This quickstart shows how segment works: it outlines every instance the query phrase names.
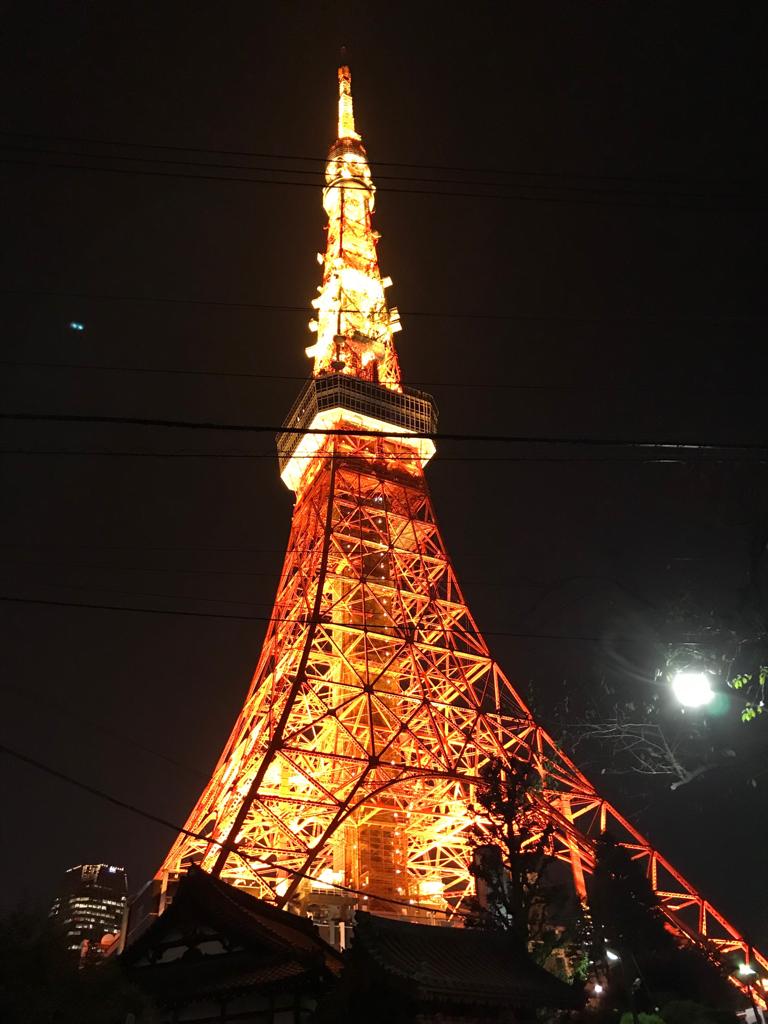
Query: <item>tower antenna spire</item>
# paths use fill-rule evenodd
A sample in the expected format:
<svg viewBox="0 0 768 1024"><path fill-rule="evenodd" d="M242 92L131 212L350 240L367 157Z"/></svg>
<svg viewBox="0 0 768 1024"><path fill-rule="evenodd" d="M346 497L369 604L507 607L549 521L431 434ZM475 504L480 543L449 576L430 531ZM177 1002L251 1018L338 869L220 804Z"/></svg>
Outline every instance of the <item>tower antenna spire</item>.
<svg viewBox="0 0 768 1024"><path fill-rule="evenodd" d="M402 391L399 364L392 336L402 328L397 307L389 307L385 293L393 280L381 276L377 252L378 232L373 230L372 218L375 202L375 188L361 136L355 129L349 65L341 64L338 69L338 134L330 148L325 171L324 207L328 217L325 252L318 255L323 271L323 281L311 303L318 315L307 324L317 340L304 351L314 362L313 375L317 377L335 373L368 381L398 392Z"/></svg>
<svg viewBox="0 0 768 1024"><path fill-rule="evenodd" d="M360 140L360 136L355 130L353 103L351 88L351 72L348 64L344 63L338 68L339 94L338 121L338 139L347 139ZM342 60L346 55L346 48L342 46Z"/></svg>

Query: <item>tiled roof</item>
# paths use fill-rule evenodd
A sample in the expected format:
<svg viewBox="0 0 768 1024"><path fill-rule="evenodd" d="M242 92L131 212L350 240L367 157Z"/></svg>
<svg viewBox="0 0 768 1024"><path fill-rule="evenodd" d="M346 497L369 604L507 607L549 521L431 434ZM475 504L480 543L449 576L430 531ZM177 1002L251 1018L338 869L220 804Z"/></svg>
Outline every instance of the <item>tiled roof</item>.
<svg viewBox="0 0 768 1024"><path fill-rule="evenodd" d="M258 963L250 954L241 951L214 957L203 957L189 961L181 960L144 967L133 973L132 978L143 990L166 1003L180 999L184 1002L198 1000L207 996L228 994L254 989L267 990L293 979L298 983L307 975L307 967L297 960L284 958L274 961Z"/></svg>
<svg viewBox="0 0 768 1024"><path fill-rule="evenodd" d="M197 902L234 926L243 927L267 941L269 945L314 954L321 952L330 954L333 959L340 959L339 954L321 938L311 920L279 909L241 889L228 884L195 868L188 873L179 885L186 885L187 892L193 890ZM181 894L181 886L175 902Z"/></svg>
<svg viewBox="0 0 768 1024"><path fill-rule="evenodd" d="M568 985L536 964L515 938L506 933L489 930L415 924L358 912L356 918L354 949L356 956L365 953L388 975L416 986L421 998L444 999L461 1002L481 1002L519 1006L577 1007L583 1005L583 994L579 988Z"/></svg>
<svg viewBox="0 0 768 1024"><path fill-rule="evenodd" d="M341 955L323 940L310 920L279 909L242 890L221 881L193 866L182 878L171 906L131 945L124 951L122 958L125 964L135 964L144 953L163 941L163 937L173 928L190 922L207 923L217 930L238 938L246 947L258 948L259 961L273 958L304 963L306 968L323 968L337 974L341 971Z"/></svg>

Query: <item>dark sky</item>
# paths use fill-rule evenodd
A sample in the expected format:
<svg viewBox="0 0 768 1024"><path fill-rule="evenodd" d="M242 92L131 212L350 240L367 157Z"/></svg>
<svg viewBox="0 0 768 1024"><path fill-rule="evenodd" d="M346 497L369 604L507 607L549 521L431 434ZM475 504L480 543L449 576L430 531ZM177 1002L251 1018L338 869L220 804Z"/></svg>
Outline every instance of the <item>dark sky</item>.
<svg viewBox="0 0 768 1024"><path fill-rule="evenodd" d="M441 4L27 2L6 7L0 57L3 360L2 410L277 424L288 410L301 381L235 375L306 376L307 314L249 309L247 304L305 306L320 280L315 252L324 245L319 189L220 180L279 176L230 167L316 169L286 156L323 157L335 133L335 66L340 43L349 46L357 119L381 185L377 207L381 262L406 327L397 340L405 376L436 394L444 432L765 442L765 154L764 6L562 2L475 4L454 16ZM716 611L737 606L767 480L760 464L665 465L593 460L596 450L445 443L428 474L445 535L476 616L486 630L561 637L497 637L491 646L548 725L560 700L598 692L601 678L650 694L656 614L685 591ZM1 455L0 593L42 600L267 616L290 520L292 497L279 480L270 438L123 426L4 423L0 448L128 452L135 455ZM226 737L260 651L262 622L3 603L1 741L154 813L182 823ZM763 821L767 809L763 722L743 728L733 705L719 732L736 754L733 765L671 793L666 779L639 792L635 779L604 777L609 796L631 812L656 845L738 925L767 940ZM63 868L83 860L125 863L135 888L155 870L172 837L156 826L7 758L1 759L3 902L48 899ZM453 185L385 180L384 176L451 179ZM561 639L563 634L599 636L598 644ZM222 150L278 157L235 157Z"/></svg>

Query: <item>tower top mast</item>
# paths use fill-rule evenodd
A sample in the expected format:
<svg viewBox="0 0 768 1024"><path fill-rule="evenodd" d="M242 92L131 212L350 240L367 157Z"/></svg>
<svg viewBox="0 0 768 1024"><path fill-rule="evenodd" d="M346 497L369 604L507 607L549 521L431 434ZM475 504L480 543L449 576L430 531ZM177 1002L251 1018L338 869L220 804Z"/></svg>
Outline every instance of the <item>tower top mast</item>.
<svg viewBox="0 0 768 1024"><path fill-rule="evenodd" d="M277 442L282 480L295 492L303 489L321 463L313 459L327 441L322 430L358 429L401 437L401 451L412 451L414 464L424 466L436 450L430 435L436 431L437 414L432 397L403 387L393 337L401 328L398 311L386 303L385 291L393 282L380 274L377 252L378 233L371 227L376 192L362 139L355 126L350 69L344 62L338 69L338 135L330 148L326 165L323 204L328 218L326 249L317 258L323 269L322 283L312 304L317 313L308 326L316 335L316 342L305 351L314 361L313 373L285 421L289 431L278 435Z"/></svg>
<svg viewBox="0 0 768 1024"><path fill-rule="evenodd" d="M338 68L338 135L330 148L325 173L326 186L323 193L323 204L328 218L326 251L317 255L323 269L323 281L312 304L318 315L308 323L318 340L305 351L314 360L313 377L337 373L374 383L396 392L402 392L399 364L392 337L401 327L397 309L388 307L384 290L392 284L391 278L381 276L376 249L379 235L372 227L372 215L375 204L375 191L366 151L355 125L350 68L345 64Z"/></svg>
<svg viewBox="0 0 768 1024"><path fill-rule="evenodd" d="M345 65L338 68L339 93L338 116L338 139L349 139L360 140L360 136L355 130L353 103L351 88L351 73L349 67Z"/></svg>

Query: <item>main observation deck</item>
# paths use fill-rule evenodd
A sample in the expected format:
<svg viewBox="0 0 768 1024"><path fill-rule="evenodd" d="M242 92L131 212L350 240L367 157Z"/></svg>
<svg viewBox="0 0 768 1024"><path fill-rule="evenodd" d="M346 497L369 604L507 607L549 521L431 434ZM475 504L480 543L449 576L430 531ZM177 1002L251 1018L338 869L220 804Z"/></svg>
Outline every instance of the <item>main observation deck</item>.
<svg viewBox="0 0 768 1024"><path fill-rule="evenodd" d="M438 414L434 399L427 393L407 388L401 393L371 382L347 375L336 373L310 379L302 390L282 426L291 430L281 431L276 438L281 478L291 490L296 490L311 458L324 442L323 433L304 433L304 431L335 430L340 422L362 430L401 435L397 440L414 447L424 466L436 451L433 439L423 436L437 433Z"/></svg>

